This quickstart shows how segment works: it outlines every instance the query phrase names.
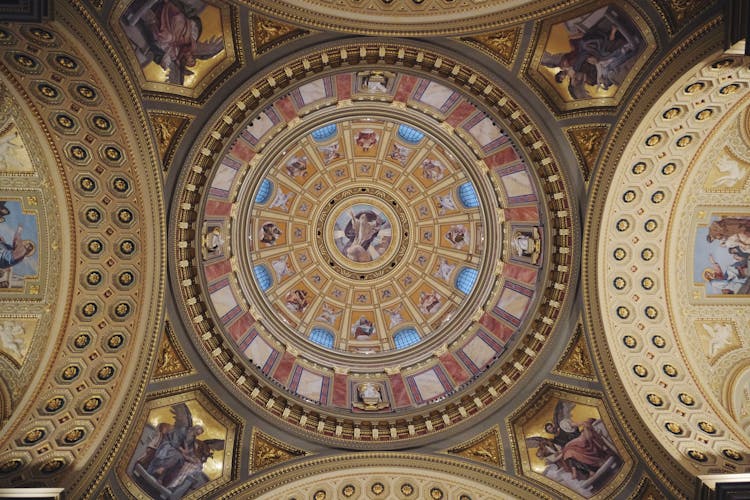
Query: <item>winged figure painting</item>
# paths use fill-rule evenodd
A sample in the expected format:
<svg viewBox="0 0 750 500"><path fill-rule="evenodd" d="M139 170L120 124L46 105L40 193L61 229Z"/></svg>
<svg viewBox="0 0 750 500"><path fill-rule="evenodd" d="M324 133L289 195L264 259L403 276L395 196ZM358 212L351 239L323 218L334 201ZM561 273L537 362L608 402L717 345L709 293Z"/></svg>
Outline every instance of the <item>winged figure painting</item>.
<svg viewBox="0 0 750 500"><path fill-rule="evenodd" d="M153 62L167 72L167 83L183 85L186 77L193 74L191 70L199 59L209 59L220 53L224 48L223 36L217 36L201 41L203 26L199 15L206 8L206 4L199 0L136 0L125 12L120 22L126 35L135 48L137 58L142 67Z"/></svg>
<svg viewBox="0 0 750 500"><path fill-rule="evenodd" d="M586 497L592 496L604 486L616 473L622 464L622 460L603 422L599 419L589 418L579 422L573 421L572 412L577 405L571 401L559 400L555 406L552 421L545 424L544 429L546 435L526 436L527 449L537 448L536 457L543 459L546 465L543 475L567 486Z"/></svg>
<svg viewBox="0 0 750 500"><path fill-rule="evenodd" d="M141 444L145 446L145 451L138 458L133 468L133 476L139 479L139 484L159 498L177 499L207 483L210 479L203 471L203 467L207 460L213 458L213 452L223 450L225 442L219 439L199 439L205 429L200 425L194 425L190 410L185 403L179 403L171 406L174 423L163 422L154 427L148 423L141 438Z"/></svg>

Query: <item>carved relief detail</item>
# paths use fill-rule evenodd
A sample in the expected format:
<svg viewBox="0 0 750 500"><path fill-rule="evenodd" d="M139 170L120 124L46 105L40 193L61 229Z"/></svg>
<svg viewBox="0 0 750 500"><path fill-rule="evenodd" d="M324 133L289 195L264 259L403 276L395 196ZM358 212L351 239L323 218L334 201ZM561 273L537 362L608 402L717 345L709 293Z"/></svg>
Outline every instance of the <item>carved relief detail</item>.
<svg viewBox="0 0 750 500"><path fill-rule="evenodd" d="M499 468L503 468L503 459L502 455L498 428L494 427L488 431L468 441L448 450L447 453L461 456L468 459L485 463Z"/></svg>
<svg viewBox="0 0 750 500"><path fill-rule="evenodd" d="M296 448L275 439L259 430L254 428L251 439L251 472L255 472L259 470L309 454L309 452Z"/></svg>
<svg viewBox="0 0 750 500"><path fill-rule="evenodd" d="M595 126L593 127L587 127L575 128L568 130L569 137L579 157L579 162L584 180L587 184L591 176L592 172L602 147L602 145L608 129L606 126Z"/></svg>

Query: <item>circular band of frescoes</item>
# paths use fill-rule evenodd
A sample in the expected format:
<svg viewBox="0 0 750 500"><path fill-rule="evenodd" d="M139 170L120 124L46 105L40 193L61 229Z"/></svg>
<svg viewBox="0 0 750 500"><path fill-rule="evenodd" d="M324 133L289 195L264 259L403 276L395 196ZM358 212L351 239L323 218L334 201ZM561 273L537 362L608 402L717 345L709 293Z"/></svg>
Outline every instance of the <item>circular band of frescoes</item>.
<svg viewBox="0 0 750 500"><path fill-rule="evenodd" d="M286 343L295 343L313 359L323 360L328 351L341 351L352 357L347 363L363 366L388 363L388 355L434 338L447 343L467 329L467 320L485 303L496 279L494 264L499 258L501 232L487 221L498 219L499 200L492 198L495 190L472 180L481 178L481 173L469 173L457 159L466 156L466 152L449 153L449 146L421 130L387 116L399 116L398 110L370 108L368 121L354 118L318 124L307 134L290 128L268 147L288 151L280 159L274 154L264 154L258 169L266 172L258 179L248 174L238 193L238 219L249 223L230 237L240 255L247 255L248 269L236 277L242 289L252 296L262 325ZM341 366L345 361L330 356L326 361ZM245 195L255 193L249 205ZM370 359L353 360L362 355Z"/></svg>
<svg viewBox="0 0 750 500"><path fill-rule="evenodd" d="M208 128L181 180L175 214L177 278L187 324L193 324L197 342L245 397L315 436L374 444L419 438L476 414L516 384L552 333L566 300L575 265L571 249L576 234L565 182L542 136L515 102L481 76L443 57L439 64L470 92L434 75L425 78L419 71L439 57L393 46L363 46L355 51L338 47L310 56L307 61L346 57L349 67L275 88L290 73L281 69L247 88L227 104L216 123ZM410 63L413 69L354 67L372 50ZM353 417L384 423L382 430L358 427ZM514 118L504 129L487 104ZM461 392L470 386L475 397L447 407ZM445 419L420 414L429 408L445 412ZM306 65L300 61L287 67L293 76ZM533 151L521 151L520 144L535 144ZM338 420L326 419L328 411L339 415ZM498 363L512 354L514 363ZM548 265L555 247L555 266Z"/></svg>

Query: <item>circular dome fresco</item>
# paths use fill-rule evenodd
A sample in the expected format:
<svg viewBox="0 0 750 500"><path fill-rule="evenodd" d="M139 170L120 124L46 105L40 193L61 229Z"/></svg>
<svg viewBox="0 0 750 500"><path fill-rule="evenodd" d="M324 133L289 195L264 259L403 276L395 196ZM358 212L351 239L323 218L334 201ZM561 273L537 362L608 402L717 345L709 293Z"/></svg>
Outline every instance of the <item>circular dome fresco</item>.
<svg viewBox="0 0 750 500"><path fill-rule="evenodd" d="M187 324L193 324L197 344L225 381L238 389L238 393L290 424L323 437L372 444L417 438L472 417L516 384L546 342L563 308L571 274L572 220L568 212L566 188L543 139L519 108L485 79L443 58L440 62L465 89L419 70L393 66L351 68L368 59L365 45L357 51L337 48L303 59L296 76L293 64L254 84L225 106L218 120L208 130L183 178L175 214L177 278ZM374 52L416 62L419 52L379 45ZM511 123L507 130L482 105L479 97L494 100ZM321 63L335 57L347 58L350 68L324 71ZM514 132L530 145L531 154L520 150ZM545 175L545 190L537 175ZM546 206L556 211L550 219Z"/></svg>
<svg viewBox="0 0 750 500"><path fill-rule="evenodd" d="M311 360L368 371L383 371L383 366L426 355L472 328L500 276L496 271L501 249L501 229L496 223L501 203L487 178L468 159L471 154L465 144L432 127L431 133L417 125L420 116L390 107L363 103L346 111L327 112L282 132L265 151L256 171L243 178L236 201L238 217L232 228L230 241L237 241L239 289L255 306L265 328L285 344L293 344Z"/></svg>

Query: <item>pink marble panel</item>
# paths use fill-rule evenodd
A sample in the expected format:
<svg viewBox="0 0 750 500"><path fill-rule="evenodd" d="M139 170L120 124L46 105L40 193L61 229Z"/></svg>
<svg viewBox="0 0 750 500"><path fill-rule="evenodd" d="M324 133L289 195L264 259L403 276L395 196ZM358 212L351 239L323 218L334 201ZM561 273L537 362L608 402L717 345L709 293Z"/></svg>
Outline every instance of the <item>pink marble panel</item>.
<svg viewBox="0 0 750 500"><path fill-rule="evenodd" d="M238 342L245 336L249 329L255 322L255 318L249 313L246 313L241 316L227 328L228 332L234 340Z"/></svg>
<svg viewBox="0 0 750 500"><path fill-rule="evenodd" d="M406 102L411 94L417 81L417 77L409 75L402 75L399 81L394 98L395 101Z"/></svg>
<svg viewBox="0 0 750 500"><path fill-rule="evenodd" d="M347 393L348 379L347 375L343 374L335 374L333 380L332 401L333 405L342 408L349 408L348 395Z"/></svg>
<svg viewBox="0 0 750 500"><path fill-rule="evenodd" d="M535 269L509 263L504 266L503 270L503 274L508 277L525 283L532 284L536 282L537 275L538 271Z"/></svg>
<svg viewBox="0 0 750 500"><path fill-rule="evenodd" d="M476 107L470 103L463 100L450 114L446 119L446 122L455 127L462 122L476 111Z"/></svg>
<svg viewBox="0 0 750 500"><path fill-rule="evenodd" d="M539 214L537 206L522 206L520 207L512 207L504 209L505 220L509 222L539 222Z"/></svg>
<svg viewBox="0 0 750 500"><path fill-rule="evenodd" d="M402 377L400 374L397 374L389 376L391 388L394 398L394 407L397 408L411 406L411 403L406 386Z"/></svg>
<svg viewBox="0 0 750 500"><path fill-rule="evenodd" d="M246 161L250 161L254 157L256 153L252 147L249 143L242 139L238 139L232 146L229 152L230 155L239 160Z"/></svg>
<svg viewBox="0 0 750 500"><path fill-rule="evenodd" d="M209 217L213 217L220 216L224 217L229 216L231 212L232 204L228 202L221 201L215 200L208 200L206 204L204 214Z"/></svg>
<svg viewBox="0 0 750 500"><path fill-rule="evenodd" d="M350 99L352 86L351 74L340 74L336 76L336 90L338 99L341 100Z"/></svg>
<svg viewBox="0 0 750 500"><path fill-rule="evenodd" d="M232 269L229 259L209 265L205 266L204 271L207 281L211 282L212 281L219 277L229 273Z"/></svg>
<svg viewBox="0 0 750 500"><path fill-rule="evenodd" d="M469 374L450 352L439 357L439 358L445 369L457 385L459 385L469 379Z"/></svg>
<svg viewBox="0 0 750 500"><path fill-rule="evenodd" d="M481 317L479 321L487 330L504 343L512 336L514 329L490 313L488 312Z"/></svg>
<svg viewBox="0 0 750 500"><path fill-rule="evenodd" d="M275 106L281 115L284 120L290 121L297 116L297 112L294 105L291 100L290 96L286 96L275 103Z"/></svg>
<svg viewBox="0 0 750 500"><path fill-rule="evenodd" d="M509 164L519 160L519 157L514 148L510 144L507 147L485 158L485 162L490 168L494 168Z"/></svg>
<svg viewBox="0 0 750 500"><path fill-rule="evenodd" d="M288 352L285 352L282 357L278 364L273 376L275 379L283 384L285 384L294 366L296 359L297 358Z"/></svg>

